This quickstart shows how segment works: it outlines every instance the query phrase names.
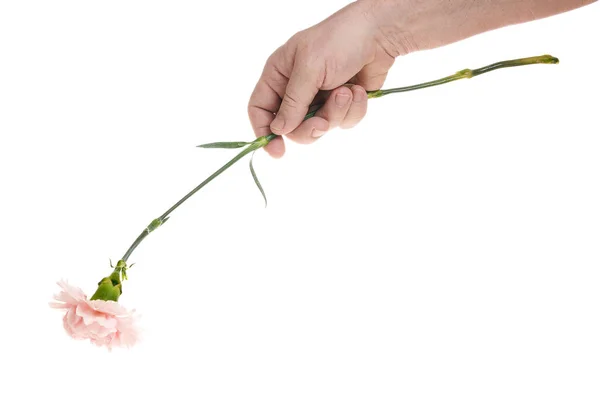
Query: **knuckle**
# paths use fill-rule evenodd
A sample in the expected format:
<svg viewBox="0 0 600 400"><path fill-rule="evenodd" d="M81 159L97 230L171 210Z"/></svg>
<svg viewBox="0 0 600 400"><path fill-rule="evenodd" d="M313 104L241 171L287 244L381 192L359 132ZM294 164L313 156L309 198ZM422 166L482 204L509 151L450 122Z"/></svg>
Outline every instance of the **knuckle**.
<svg viewBox="0 0 600 400"><path fill-rule="evenodd" d="M327 66L327 59L321 52L313 50L308 50L306 51L299 51L296 57L295 64L295 68L299 68L304 71L304 77L309 80L305 83L309 85L314 86L319 89L322 89L326 86L324 82L328 81L327 75L329 75L333 78L333 70ZM329 87L328 89L333 89L333 87Z"/></svg>
<svg viewBox="0 0 600 400"><path fill-rule="evenodd" d="M277 67L274 64L273 66L270 70L270 71L266 77L267 79L267 83L271 86L273 86L278 87L286 84L288 80L287 76Z"/></svg>
<svg viewBox="0 0 600 400"><path fill-rule="evenodd" d="M288 44L295 48L298 53L308 52L311 41L308 37L309 30L310 28L299 31L290 37L287 43Z"/></svg>
<svg viewBox="0 0 600 400"><path fill-rule="evenodd" d="M249 104L247 108L247 113L249 118L252 123L258 118L261 111L261 110L251 104Z"/></svg>
<svg viewBox="0 0 600 400"><path fill-rule="evenodd" d="M299 97L293 92L295 91L288 91L284 97L282 101L282 103L281 108L286 109L296 110L300 108L301 106L300 102L299 101Z"/></svg>
<svg viewBox="0 0 600 400"><path fill-rule="evenodd" d="M330 57L322 61L322 70L323 72L321 77L320 86L323 89L331 89L338 85L337 84L336 79L339 79L339 75L340 65L339 61L334 58Z"/></svg>

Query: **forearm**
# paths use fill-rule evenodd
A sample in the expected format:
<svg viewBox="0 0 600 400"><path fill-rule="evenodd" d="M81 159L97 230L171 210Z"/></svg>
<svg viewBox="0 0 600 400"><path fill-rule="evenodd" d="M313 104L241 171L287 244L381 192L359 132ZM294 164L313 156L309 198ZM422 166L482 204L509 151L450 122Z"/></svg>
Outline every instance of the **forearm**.
<svg viewBox="0 0 600 400"><path fill-rule="evenodd" d="M417 50L434 48L455 42L483 32L509 25L531 21L571 10L595 2L594 0L420 0L358 0L358 5L362 7L366 17L372 19L379 27L382 45L395 56L409 53Z"/></svg>

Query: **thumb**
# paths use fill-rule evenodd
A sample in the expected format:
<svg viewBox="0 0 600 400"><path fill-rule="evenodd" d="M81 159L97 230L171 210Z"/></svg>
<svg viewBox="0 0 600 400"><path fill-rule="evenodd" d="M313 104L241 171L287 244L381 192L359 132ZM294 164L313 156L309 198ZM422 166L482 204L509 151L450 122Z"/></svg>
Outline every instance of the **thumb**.
<svg viewBox="0 0 600 400"><path fill-rule="evenodd" d="M270 126L273 133L280 134L288 134L298 127L303 121L314 98L317 94L319 90L319 72L315 69L304 66L295 65L285 90L285 93L276 116Z"/></svg>
<svg viewBox="0 0 600 400"><path fill-rule="evenodd" d="M372 63L365 65L359 73L352 79L352 83L356 84L363 87L368 91L379 90L383 85L389 70L394 63L394 59L389 60L384 60L387 62Z"/></svg>

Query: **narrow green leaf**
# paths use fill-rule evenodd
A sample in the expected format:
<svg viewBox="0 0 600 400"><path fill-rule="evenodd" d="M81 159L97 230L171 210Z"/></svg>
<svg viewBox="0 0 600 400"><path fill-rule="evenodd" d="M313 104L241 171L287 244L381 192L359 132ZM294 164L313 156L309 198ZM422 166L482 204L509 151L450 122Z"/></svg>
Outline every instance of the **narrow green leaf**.
<svg viewBox="0 0 600 400"><path fill-rule="evenodd" d="M205 148L220 148L233 149L243 147L250 144L249 142L213 142L215 143L211 143L199 145L196 147Z"/></svg>
<svg viewBox="0 0 600 400"><path fill-rule="evenodd" d="M253 158L255 153L254 151L250 159L250 170L253 178L265 201L265 208L267 205L267 199L264 191L258 179L254 169L253 166Z"/></svg>

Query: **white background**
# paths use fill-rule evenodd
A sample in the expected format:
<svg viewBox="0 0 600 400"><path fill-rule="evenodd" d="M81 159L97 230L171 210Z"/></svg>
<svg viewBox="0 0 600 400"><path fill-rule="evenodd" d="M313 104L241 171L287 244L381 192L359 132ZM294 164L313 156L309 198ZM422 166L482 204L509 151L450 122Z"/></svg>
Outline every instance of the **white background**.
<svg viewBox="0 0 600 400"><path fill-rule="evenodd" d="M598 399L600 395L600 206L600 141L598 123L600 4L544 20L496 31L439 49L414 54L398 59L384 87L410 85L501 60L549 53L559 57L562 64L505 70L436 88L371 100L367 118L353 131L332 131L312 146L289 145L286 157L275 161L261 151L254 164L270 199L266 210L243 161L200 192L139 247L120 303L142 314L143 341L133 349L112 351L70 339L62 329L62 314L46 306L62 277L91 294L97 281L109 272L108 259L117 260L145 225L232 156L233 150L201 150L195 145L216 140L250 140L253 136L245 111L248 99L268 55L294 33L317 22L348 3L344 1L159 2L155 1L5 1L0 2L0 148L2 289L0 293L0 379L3 398L105 399L109 398L244 399Z"/></svg>

